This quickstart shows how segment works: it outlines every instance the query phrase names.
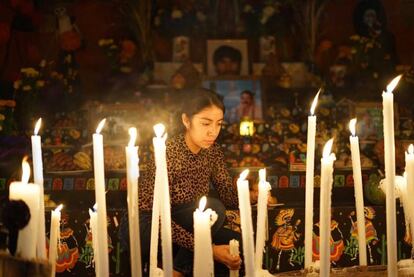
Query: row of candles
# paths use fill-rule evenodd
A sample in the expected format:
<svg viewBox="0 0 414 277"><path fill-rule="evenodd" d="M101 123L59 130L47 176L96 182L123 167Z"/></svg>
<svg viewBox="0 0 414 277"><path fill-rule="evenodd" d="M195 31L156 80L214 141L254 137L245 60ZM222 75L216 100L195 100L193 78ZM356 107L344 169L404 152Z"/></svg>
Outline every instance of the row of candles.
<svg viewBox="0 0 414 277"><path fill-rule="evenodd" d="M154 130L156 135L153 140L156 168L152 217L150 261L150 276L172 276L171 210L166 161L166 138L165 127L161 124L156 124ZM43 187L43 173L40 135L37 135L40 125L40 119L35 128L35 133L32 137L32 150L34 174L34 184L29 184L30 167L24 160L22 182L13 182L10 187L10 199L23 199L31 210L31 221L19 234L17 251L22 257L46 259ZM267 213L267 198L270 188L264 169L260 171L257 225L256 248L254 247L253 230L248 182L246 178L249 172L245 170L241 174L237 182L242 233L245 270L247 276L261 276L269 274L261 268L265 241ZM394 137L393 91L402 76L398 76L388 85L383 97L385 167L387 234L388 276L395 276L397 268L396 243L395 187L395 160ZM107 225L103 147L103 137L100 133L105 123L105 119L100 122L93 138L93 149L96 205L89 211L97 276L109 276ZM138 200L138 148L135 144L137 134L135 128L130 128L130 142L126 148L128 193L127 200L129 223L131 270L132 276L141 276ZM335 154L331 152L333 138L325 144L321 161L320 210L320 272L322 276L329 276L330 266L330 235L331 195ZM199 208L194 212L194 270L195 276L210 276L214 273L210 228L215 220L215 212L210 209L204 210L206 199L202 198ZM309 269L312 265L313 190L316 125L315 110L319 92L311 105L311 114L308 118L306 177L305 228L305 268ZM359 144L358 138L355 134L356 118L350 121L350 141L355 190L360 265L367 265L364 210ZM52 214L51 223L49 261L53 264L56 259L56 250L58 239L61 205ZM406 153L407 165L406 169L407 191L414 192L414 150ZM160 228L161 233L163 269L157 268L158 242ZM234 255L238 255L238 242L232 241L229 248ZM407 212L410 226L414 226L414 207ZM233 277L237 272L231 272Z"/></svg>

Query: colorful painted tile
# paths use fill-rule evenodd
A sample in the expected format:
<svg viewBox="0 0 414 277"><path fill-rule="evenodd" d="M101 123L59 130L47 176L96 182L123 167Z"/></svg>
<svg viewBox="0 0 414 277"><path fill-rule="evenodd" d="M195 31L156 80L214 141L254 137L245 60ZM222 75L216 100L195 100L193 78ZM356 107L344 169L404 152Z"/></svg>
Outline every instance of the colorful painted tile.
<svg viewBox="0 0 414 277"><path fill-rule="evenodd" d="M287 176L281 176L279 179L279 188L288 188L289 186L289 177Z"/></svg>
<svg viewBox="0 0 414 277"><path fill-rule="evenodd" d="M63 189L66 190L73 190L74 188L74 178L64 178Z"/></svg>
<svg viewBox="0 0 414 277"><path fill-rule="evenodd" d="M57 178L53 179L53 181L52 186L54 191L58 190L62 190L63 186L63 182L62 178Z"/></svg>
<svg viewBox="0 0 414 277"><path fill-rule="evenodd" d="M85 190L86 188L86 179L84 178L76 178L75 181L75 190Z"/></svg>
<svg viewBox="0 0 414 277"><path fill-rule="evenodd" d="M120 184L120 190L127 190L127 182L125 177L121 179Z"/></svg>
<svg viewBox="0 0 414 277"><path fill-rule="evenodd" d="M290 178L290 187L294 188L298 188L300 185L300 176L298 175L291 175Z"/></svg>
<svg viewBox="0 0 414 277"><path fill-rule="evenodd" d="M47 178L44 178L44 190L50 190L48 191L52 190L52 185L53 179L49 177L45 177Z"/></svg>
<svg viewBox="0 0 414 277"><path fill-rule="evenodd" d="M86 184L86 190L93 190L95 189L95 185L94 178L90 178L90 180L89 178Z"/></svg>
<svg viewBox="0 0 414 277"><path fill-rule="evenodd" d="M344 187L345 185L345 175L335 175L334 178L334 187Z"/></svg>
<svg viewBox="0 0 414 277"><path fill-rule="evenodd" d="M108 190L118 190L119 188L119 178L110 178L108 182Z"/></svg>

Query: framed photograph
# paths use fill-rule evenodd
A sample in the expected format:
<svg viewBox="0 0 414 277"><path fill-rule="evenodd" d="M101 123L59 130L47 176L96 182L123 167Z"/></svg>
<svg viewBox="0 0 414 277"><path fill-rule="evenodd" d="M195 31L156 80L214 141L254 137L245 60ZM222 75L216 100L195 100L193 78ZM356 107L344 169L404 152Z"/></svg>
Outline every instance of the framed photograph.
<svg viewBox="0 0 414 277"><path fill-rule="evenodd" d="M179 36L173 38L173 54L172 61L175 62L184 62L190 59L190 38L185 36Z"/></svg>
<svg viewBox="0 0 414 277"><path fill-rule="evenodd" d="M376 141L383 138L383 107L381 102L361 102L356 104L355 109L355 116L357 119L357 127L356 132L361 141L369 141L374 140ZM394 122L398 122L399 120L397 105L394 103ZM394 124L396 133L398 130L398 124Z"/></svg>
<svg viewBox="0 0 414 277"><path fill-rule="evenodd" d="M207 72L208 76L245 76L249 75L249 66L248 49L247 40L207 40Z"/></svg>
<svg viewBox="0 0 414 277"><path fill-rule="evenodd" d="M255 79L211 79L203 81L203 87L214 90L223 97L224 104L226 109L225 117L225 121L229 123L238 123L242 119L246 117L255 121L261 121L263 118L263 109L261 85L260 81Z"/></svg>

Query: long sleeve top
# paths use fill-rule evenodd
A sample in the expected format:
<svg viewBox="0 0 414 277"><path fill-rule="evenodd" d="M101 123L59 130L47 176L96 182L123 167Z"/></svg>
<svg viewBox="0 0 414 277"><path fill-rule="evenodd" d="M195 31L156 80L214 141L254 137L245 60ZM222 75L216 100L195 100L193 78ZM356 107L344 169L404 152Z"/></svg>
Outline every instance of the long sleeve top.
<svg viewBox="0 0 414 277"><path fill-rule="evenodd" d="M225 164L223 152L221 151L220 146L216 143L207 149L202 149L196 154L192 153L186 144L184 139L184 135L180 135L167 141L166 148L168 177L169 183L171 203L172 210L177 205L189 203L199 200L202 196L207 195L212 184L217 191L221 200L226 207L237 207L238 203L237 192ZM151 159L146 170L139 179L139 206L141 211L151 211L153 204L153 195L155 179L155 164L154 159ZM192 251L194 244L193 234L189 232L172 220L172 236L173 242Z"/></svg>

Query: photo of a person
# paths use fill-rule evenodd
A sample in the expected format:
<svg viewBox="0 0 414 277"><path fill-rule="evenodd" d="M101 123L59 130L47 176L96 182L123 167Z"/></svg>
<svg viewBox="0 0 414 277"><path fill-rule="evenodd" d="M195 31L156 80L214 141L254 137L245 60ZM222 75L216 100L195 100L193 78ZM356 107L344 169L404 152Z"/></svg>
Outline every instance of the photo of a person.
<svg viewBox="0 0 414 277"><path fill-rule="evenodd" d="M238 106L231 109L229 113L230 113L229 120L231 122L237 122L241 120L246 118L249 119L258 120L262 119L262 111L261 106L256 104L255 101L254 94L252 91L248 90L243 90L240 94L240 102Z"/></svg>
<svg viewBox="0 0 414 277"><path fill-rule="evenodd" d="M247 44L247 40L207 40L207 72L209 76L233 76L248 75L248 65Z"/></svg>
<svg viewBox="0 0 414 277"><path fill-rule="evenodd" d="M223 45L216 49L213 56L213 60L215 71L217 75L240 75L242 57L241 52L237 49L231 46Z"/></svg>
<svg viewBox="0 0 414 277"><path fill-rule="evenodd" d="M203 82L203 87L214 90L223 97L223 101L226 108L225 121L231 124L240 122L243 118L248 118L252 120L259 121L263 119L260 81L252 79L242 79L238 80L208 80Z"/></svg>

